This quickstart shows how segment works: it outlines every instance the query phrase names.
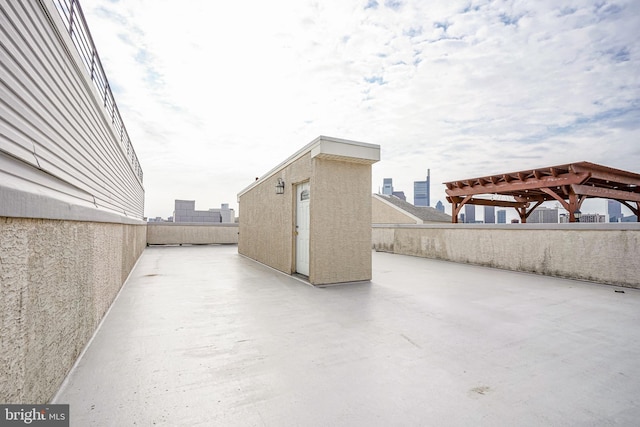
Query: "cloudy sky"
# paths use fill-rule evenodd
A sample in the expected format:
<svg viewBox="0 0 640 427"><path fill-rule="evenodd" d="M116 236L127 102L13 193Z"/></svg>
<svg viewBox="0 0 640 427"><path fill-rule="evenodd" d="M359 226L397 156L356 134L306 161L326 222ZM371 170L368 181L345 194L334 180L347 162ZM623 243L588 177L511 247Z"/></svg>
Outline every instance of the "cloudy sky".
<svg viewBox="0 0 640 427"><path fill-rule="evenodd" d="M373 167L372 191L377 191L386 176L413 202L413 181L425 179L427 167L431 169L433 206L439 199L445 203L444 181L581 161L589 161L640 173L640 2L636 0L605 1L429 0L290 0L254 1L82 0L84 11L119 107L145 173L146 216L171 216L175 198L196 200L196 209L205 210L227 202L237 209L237 192L318 136L324 135L381 145L382 160Z"/></svg>

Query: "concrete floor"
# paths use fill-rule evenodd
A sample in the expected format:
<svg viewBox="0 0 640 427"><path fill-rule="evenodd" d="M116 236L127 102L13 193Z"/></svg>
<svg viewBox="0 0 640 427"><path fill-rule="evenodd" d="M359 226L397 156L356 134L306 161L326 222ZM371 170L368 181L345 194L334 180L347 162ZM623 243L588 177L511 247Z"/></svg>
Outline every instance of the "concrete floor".
<svg viewBox="0 0 640 427"><path fill-rule="evenodd" d="M640 291L588 283L383 253L373 253L373 282L316 289L238 255L236 246L148 247L90 345L53 402L70 404L71 426L400 426L436 425L455 426L574 426L637 425L640 418Z"/></svg>

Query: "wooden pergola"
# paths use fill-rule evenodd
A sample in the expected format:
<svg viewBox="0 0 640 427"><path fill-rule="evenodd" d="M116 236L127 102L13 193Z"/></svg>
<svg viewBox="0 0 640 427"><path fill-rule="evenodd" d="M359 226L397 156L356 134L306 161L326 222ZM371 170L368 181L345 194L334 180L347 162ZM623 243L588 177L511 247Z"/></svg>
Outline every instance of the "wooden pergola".
<svg viewBox="0 0 640 427"><path fill-rule="evenodd" d="M599 198L616 200L628 207L640 220L640 174L613 168L588 162L579 162L569 164L495 175L445 182L447 199L452 205L452 222L457 223L460 210L466 204L516 208L523 224L532 211L546 201L558 201L569 213L569 222L576 222L575 214L587 198ZM504 195L513 197L513 201L479 198L480 195L487 196Z"/></svg>

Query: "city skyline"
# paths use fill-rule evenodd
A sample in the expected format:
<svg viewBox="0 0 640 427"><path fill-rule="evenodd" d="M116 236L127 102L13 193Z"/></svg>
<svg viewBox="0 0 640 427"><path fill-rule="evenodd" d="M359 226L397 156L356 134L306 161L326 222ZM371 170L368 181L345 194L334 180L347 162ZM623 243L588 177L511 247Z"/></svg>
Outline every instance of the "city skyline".
<svg viewBox="0 0 640 427"><path fill-rule="evenodd" d="M623 217L634 215L627 207L616 201L607 199L599 199L591 198L585 200L582 206L582 212L585 214L592 214L609 215L609 210L613 208L616 214L619 212ZM384 178L382 186L377 187L380 194L394 195L399 192L404 192L401 188L397 187L393 184L393 178ZM473 221L478 222L485 222L485 217L487 213L487 209L483 209L480 205L470 205L465 205L465 211L473 206L478 206L473 212ZM567 212L557 201L546 201L538 209L547 209L554 208L561 212ZM520 219L515 209L505 209L506 223L516 219ZM436 203L440 202L444 207L446 213L451 213L451 204L445 199L436 201ZM498 223L497 210L494 214L494 222L489 223ZM388 193L384 193L386 184L388 187ZM430 169L428 173L430 177Z"/></svg>

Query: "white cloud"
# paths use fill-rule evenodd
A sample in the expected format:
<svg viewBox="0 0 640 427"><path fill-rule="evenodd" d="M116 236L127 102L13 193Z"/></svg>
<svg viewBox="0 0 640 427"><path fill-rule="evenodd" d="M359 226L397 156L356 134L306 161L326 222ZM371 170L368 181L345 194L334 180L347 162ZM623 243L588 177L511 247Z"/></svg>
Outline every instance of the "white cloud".
<svg viewBox="0 0 640 427"><path fill-rule="evenodd" d="M380 187L383 177L394 177L394 187L404 191L412 202L414 180L424 179L427 167L432 170L432 201L444 200L442 181L585 160L639 172L640 156L637 146L640 123L640 43L635 35L640 24L640 5L633 1L607 2L498 1L362 1L358 2L279 0L272 2L186 2L131 0L117 2L101 0L82 4L121 111L145 173L147 216L170 216L175 198L193 198L202 209L228 202L235 206L237 192L319 134L381 144L383 160L374 166L373 189Z"/></svg>

